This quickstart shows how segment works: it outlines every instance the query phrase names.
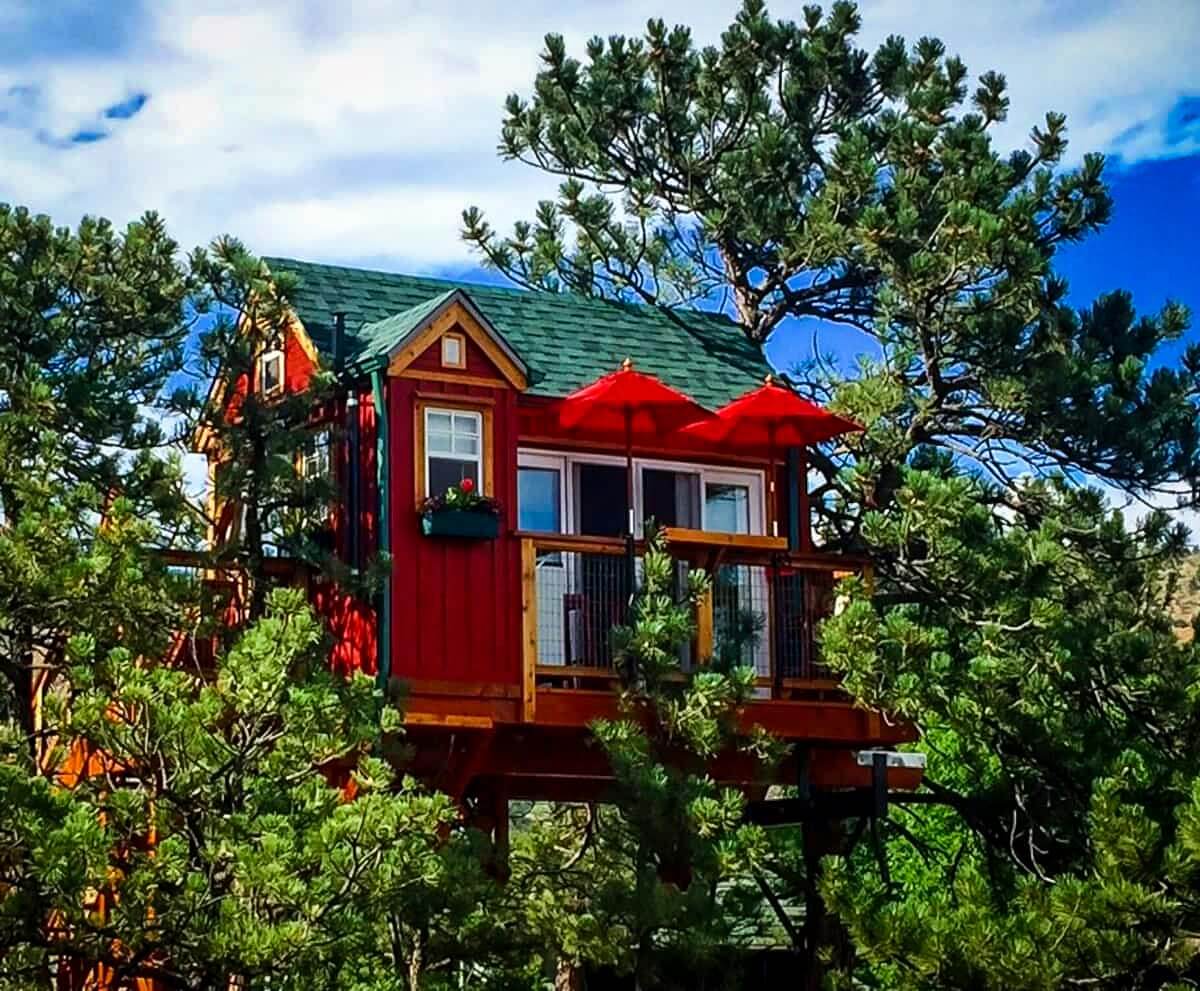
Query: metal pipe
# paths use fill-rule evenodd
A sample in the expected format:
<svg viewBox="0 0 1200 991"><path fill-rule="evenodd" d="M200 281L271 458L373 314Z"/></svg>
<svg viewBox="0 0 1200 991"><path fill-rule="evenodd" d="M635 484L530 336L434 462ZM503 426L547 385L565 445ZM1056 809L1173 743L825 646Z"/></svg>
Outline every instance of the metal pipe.
<svg viewBox="0 0 1200 991"><path fill-rule="evenodd" d="M359 456L359 420L358 399L352 388L346 400L346 471L347 499L347 559L352 571L357 571L359 566L359 529L360 525L359 482L360 467Z"/></svg>
<svg viewBox="0 0 1200 991"><path fill-rule="evenodd" d="M334 324L331 351L332 363L335 374L340 374L341 370L345 332L345 313L340 311L334 313Z"/></svg>
<svg viewBox="0 0 1200 991"><path fill-rule="evenodd" d="M370 373L375 414L377 489L378 504L377 519L378 549L385 557L390 553L389 508L390 503L389 484L389 427L384 382L381 370L377 368ZM388 561L384 582L382 607L378 611L379 620L378 641L378 684L382 691L386 691L391 672L390 646L392 595L391 565Z"/></svg>

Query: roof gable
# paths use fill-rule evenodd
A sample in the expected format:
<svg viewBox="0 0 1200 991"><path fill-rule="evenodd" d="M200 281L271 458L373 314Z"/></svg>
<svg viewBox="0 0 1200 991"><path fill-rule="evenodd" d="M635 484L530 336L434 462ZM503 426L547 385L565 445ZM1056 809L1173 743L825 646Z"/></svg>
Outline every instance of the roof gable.
<svg viewBox="0 0 1200 991"><path fill-rule="evenodd" d="M524 363L531 395L562 396L617 368L624 357L632 357L638 368L652 373L712 409L759 385L770 367L758 348L747 341L733 322L721 314L682 310L669 315L650 307L564 294L538 293L506 287L456 282L267 257L270 268L295 274L299 284L293 295L294 309L317 347L328 354L335 312L345 312L352 339L347 341L347 360L353 363L383 346L383 338L366 328L406 314L414 321L425 306L435 307L438 299L464 289L469 303ZM398 319L387 334L402 331L406 323Z"/></svg>
<svg viewBox="0 0 1200 991"><path fill-rule="evenodd" d="M354 333L355 347L349 367L362 371L385 363L392 374L398 374L445 333L452 329L458 329L474 340L488 356L498 372L516 389L527 388L527 367L522 359L461 288L453 288L382 319L364 324Z"/></svg>

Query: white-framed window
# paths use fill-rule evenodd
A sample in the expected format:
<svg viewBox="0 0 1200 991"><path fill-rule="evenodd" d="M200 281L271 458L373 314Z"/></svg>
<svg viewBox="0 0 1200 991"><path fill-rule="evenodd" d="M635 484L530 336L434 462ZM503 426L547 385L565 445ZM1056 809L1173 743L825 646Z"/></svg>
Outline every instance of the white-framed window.
<svg viewBox="0 0 1200 991"><path fill-rule="evenodd" d="M763 473L721 469L708 469L703 472L703 529L710 531L760 535L765 533L765 506L763 488Z"/></svg>
<svg viewBox="0 0 1200 991"><path fill-rule="evenodd" d="M273 347L263 352L259 359L259 390L265 397L282 392L284 387L285 358L283 350L277 347Z"/></svg>
<svg viewBox="0 0 1200 991"><path fill-rule="evenodd" d="M301 456L301 476L306 481L328 481L332 478L331 469L331 436L328 428L315 432L307 438Z"/></svg>
<svg viewBox="0 0 1200 991"><path fill-rule="evenodd" d="M470 478L480 494L485 490L483 447L483 418L480 412L467 410L426 407L424 413L425 447L425 495L438 495Z"/></svg>
<svg viewBox="0 0 1200 991"><path fill-rule="evenodd" d="M441 363L445 367L461 369L466 367L465 344L465 339L461 333L445 333L441 339Z"/></svg>

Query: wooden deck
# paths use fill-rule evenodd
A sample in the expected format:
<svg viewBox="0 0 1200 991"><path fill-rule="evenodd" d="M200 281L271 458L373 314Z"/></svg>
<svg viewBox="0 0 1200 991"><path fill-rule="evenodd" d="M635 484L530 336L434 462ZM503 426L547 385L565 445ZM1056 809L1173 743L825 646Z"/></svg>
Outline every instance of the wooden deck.
<svg viewBox="0 0 1200 991"><path fill-rule="evenodd" d="M627 565L625 541L565 535L521 534L522 668L512 681L469 681L403 677L402 709L414 759L410 771L458 798L480 787L516 798L590 801L605 796L613 775L590 730L594 721L618 716L619 677L612 664L540 663L545 621L539 630L538 560L549 555L590 555ZM739 713L743 729L759 726L791 745L793 755L779 771L779 780L793 780L802 753L809 783L816 788L864 788L870 786L870 770L855 762L856 750L889 747L916 739L915 728L854 704L832 676L780 677L775 639L770 637L757 658L767 666L758 679L758 696L745 704ZM669 531L670 550L676 558L704 567L770 568L833 578L865 569L867 563L829 555L790 553L777 538ZM172 567L193 570L196 579L232 592L235 612L241 583L231 568L212 568L198 555L176 552L167 555ZM712 595L701 603L691 656L698 664L710 656L721 630ZM711 772L720 780L754 789L760 770L751 760L730 754L715 761ZM921 772L890 767L887 779L889 788L915 788ZM279 575L307 585L310 577L287 561L272 562ZM773 585L763 584L765 608L774 609ZM559 560L565 574L579 575Z"/></svg>

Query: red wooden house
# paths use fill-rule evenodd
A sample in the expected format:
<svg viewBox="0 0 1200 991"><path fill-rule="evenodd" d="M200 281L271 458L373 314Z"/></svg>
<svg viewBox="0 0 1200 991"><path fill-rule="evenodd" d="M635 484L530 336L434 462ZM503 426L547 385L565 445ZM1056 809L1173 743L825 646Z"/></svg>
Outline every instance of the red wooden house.
<svg viewBox="0 0 1200 991"><path fill-rule="evenodd" d="M406 683L405 716L419 771L452 794L555 799L591 799L604 790L610 772L586 728L593 719L615 712L614 677L607 632L619 617L629 592L625 557L626 458L621 442L584 441L561 428L549 405L628 359L712 410L760 384L769 369L761 355L723 316L692 311L668 315L639 306L269 258L270 267L299 277L290 337L262 359L258 386L268 391L300 385L319 354L340 371L336 440L313 464L334 471L343 503L338 507L343 556L362 563L378 549L392 557L390 579L378 608L317 583L313 597L336 635L332 663ZM832 607L834 580L865 563L812 549L800 451L790 451L773 474L762 454L662 436L633 450L634 518L665 524L679 567L704 566L715 575L714 591L697 616L697 639L680 663L698 664L717 650L737 650L759 673L761 687L742 717L794 743L810 788L837 789L870 784L871 772L857 754L913 738L911 728L854 705L821 667L813 626ZM425 535L416 509L421 500L465 478L500 502L502 513L494 540ZM757 616L760 636L739 642L734 631L746 615ZM750 781L750 770L730 761L715 770L728 780ZM890 787L913 787L920 772L892 768Z"/></svg>

